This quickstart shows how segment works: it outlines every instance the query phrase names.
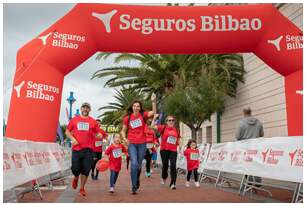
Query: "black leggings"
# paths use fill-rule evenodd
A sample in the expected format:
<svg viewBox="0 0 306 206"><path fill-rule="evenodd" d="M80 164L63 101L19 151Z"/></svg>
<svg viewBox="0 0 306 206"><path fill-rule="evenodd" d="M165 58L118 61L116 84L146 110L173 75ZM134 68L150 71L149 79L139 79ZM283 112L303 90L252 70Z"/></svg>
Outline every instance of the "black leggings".
<svg viewBox="0 0 306 206"><path fill-rule="evenodd" d="M162 161L162 179L167 179L168 175L169 161L170 159L170 167L171 181L170 185L172 184L176 184L177 175L176 166L177 156L177 152L166 150L161 150L160 153Z"/></svg>
<svg viewBox="0 0 306 206"><path fill-rule="evenodd" d="M149 173L150 173L151 169L151 165L152 153L153 155L152 150L148 149L146 149L145 157L146 163L146 172ZM150 152L151 150L151 154Z"/></svg>
<svg viewBox="0 0 306 206"><path fill-rule="evenodd" d="M102 153L100 152L94 152L94 153L93 157L97 159L95 160L93 160L93 164L91 170L91 175L94 176L94 172L96 164L101 158L102 157ZM98 176L99 172L100 171L96 170L96 176Z"/></svg>
<svg viewBox="0 0 306 206"><path fill-rule="evenodd" d="M198 182L198 176L197 167L196 169L188 171L187 176L187 181L190 181L192 173L193 171L195 182Z"/></svg>

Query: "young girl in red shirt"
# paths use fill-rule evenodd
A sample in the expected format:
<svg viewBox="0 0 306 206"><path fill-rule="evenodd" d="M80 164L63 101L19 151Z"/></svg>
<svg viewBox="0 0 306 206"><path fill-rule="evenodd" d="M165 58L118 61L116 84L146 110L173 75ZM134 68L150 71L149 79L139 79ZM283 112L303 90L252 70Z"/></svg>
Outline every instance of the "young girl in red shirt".
<svg viewBox="0 0 306 206"><path fill-rule="evenodd" d="M108 190L112 193L114 193L114 187L118 177L120 170L121 170L122 154L123 152L127 157L128 155L125 145L121 144L120 136L121 138L120 134L115 134L113 138L113 143L106 149L104 159L109 159L110 179L110 190Z"/></svg>
<svg viewBox="0 0 306 206"><path fill-rule="evenodd" d="M184 152L184 156L186 156L187 164L187 171L188 169L187 178L186 187L189 187L190 185L190 180L192 173L194 174L195 184L196 187L199 187L200 185L198 181L198 173L197 171L199 167L199 150L198 150L196 141L191 139L191 140L188 141L187 147Z"/></svg>

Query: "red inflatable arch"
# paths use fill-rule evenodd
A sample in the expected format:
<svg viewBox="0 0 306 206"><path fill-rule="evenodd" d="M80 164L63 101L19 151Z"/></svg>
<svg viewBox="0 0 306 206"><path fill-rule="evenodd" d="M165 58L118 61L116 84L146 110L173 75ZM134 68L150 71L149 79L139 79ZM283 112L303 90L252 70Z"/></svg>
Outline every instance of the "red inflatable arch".
<svg viewBox="0 0 306 206"><path fill-rule="evenodd" d="M302 135L302 123L303 119L302 110L302 32L275 8L269 4L226 6L207 6L183 7L119 5L97 4L77 4L71 11L53 25L20 49L17 55L17 63L10 106L7 130L7 136L12 138L46 142L51 142L55 140L60 108L62 87L64 76L98 51L111 52L154 53L232 53L253 52L273 69L285 77L285 90L286 96L288 132L289 136Z"/></svg>

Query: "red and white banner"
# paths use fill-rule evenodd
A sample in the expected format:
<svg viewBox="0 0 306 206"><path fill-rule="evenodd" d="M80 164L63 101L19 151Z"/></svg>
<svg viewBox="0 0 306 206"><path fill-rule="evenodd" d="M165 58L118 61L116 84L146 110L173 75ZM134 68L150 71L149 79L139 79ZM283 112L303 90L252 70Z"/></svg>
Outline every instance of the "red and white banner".
<svg viewBox="0 0 306 206"><path fill-rule="evenodd" d="M71 151L69 148L65 148L56 143L43 143L28 141L22 141L6 138L4 138L3 145L3 189L4 191L32 180L49 174L63 170L69 169L71 162Z"/></svg>
<svg viewBox="0 0 306 206"><path fill-rule="evenodd" d="M275 137L271 138L264 138L252 139L234 142L230 142L217 144L212 144L207 161L202 163L201 168L228 172L240 174L245 174L280 180L287 181L298 182L303 183L303 144L302 137Z"/></svg>

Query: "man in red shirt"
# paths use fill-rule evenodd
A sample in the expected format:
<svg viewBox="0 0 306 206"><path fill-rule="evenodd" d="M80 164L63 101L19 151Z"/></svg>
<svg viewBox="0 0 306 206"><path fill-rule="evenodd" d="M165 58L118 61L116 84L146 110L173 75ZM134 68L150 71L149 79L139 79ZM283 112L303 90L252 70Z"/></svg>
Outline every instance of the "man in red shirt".
<svg viewBox="0 0 306 206"><path fill-rule="evenodd" d="M93 137L95 138L93 144L94 142L93 148L94 156L93 160L94 160L91 171L91 176L93 180L97 180L98 179L99 171L100 170L96 170L96 174L93 173L95 173L95 169L96 163L100 160L102 155L103 139L106 139L108 135L102 128L101 130L101 121L100 119L96 119L96 120L98 123L100 128L99 132L102 136L102 139L98 137Z"/></svg>
<svg viewBox="0 0 306 206"><path fill-rule="evenodd" d="M71 119L67 127L66 132L67 137L71 139L72 143L72 164L71 169L74 176L75 176L72 183L72 187L75 189L77 188L78 184L79 175L81 175L81 185L79 193L83 196L87 196L84 187L86 183L89 173L93 163L93 146L94 136L101 138L103 137L99 132L100 127L96 120L89 116L89 111L90 113L91 108L89 103L83 103L81 107L81 115L75 117Z"/></svg>

